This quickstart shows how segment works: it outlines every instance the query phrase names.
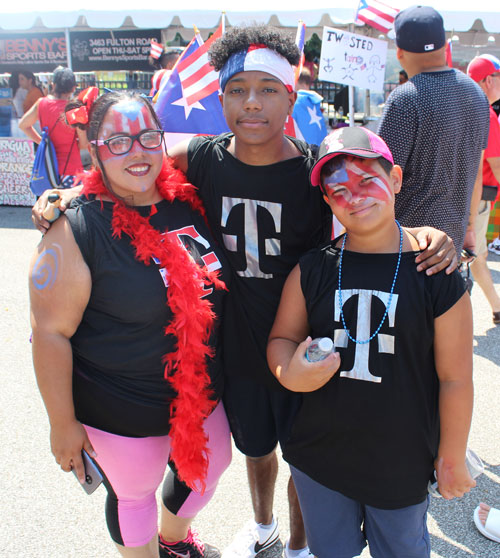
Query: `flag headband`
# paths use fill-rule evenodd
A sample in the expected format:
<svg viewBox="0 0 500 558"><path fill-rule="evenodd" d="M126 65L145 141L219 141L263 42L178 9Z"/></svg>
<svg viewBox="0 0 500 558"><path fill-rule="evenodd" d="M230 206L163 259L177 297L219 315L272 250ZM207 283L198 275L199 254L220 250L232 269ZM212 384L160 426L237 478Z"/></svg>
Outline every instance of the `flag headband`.
<svg viewBox="0 0 500 558"><path fill-rule="evenodd" d="M237 73L249 71L260 71L268 73L280 80L285 86L289 92L294 91L295 77L292 65L282 56L276 52L261 44L252 44L248 49L237 52L233 54L219 72L219 81L221 89L224 92L227 82Z"/></svg>

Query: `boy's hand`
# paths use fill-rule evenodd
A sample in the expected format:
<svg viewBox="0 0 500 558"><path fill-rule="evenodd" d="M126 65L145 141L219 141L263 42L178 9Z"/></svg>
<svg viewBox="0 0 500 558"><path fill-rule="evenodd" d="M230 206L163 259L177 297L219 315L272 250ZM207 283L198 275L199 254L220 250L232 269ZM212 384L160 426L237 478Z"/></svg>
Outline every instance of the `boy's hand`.
<svg viewBox="0 0 500 558"><path fill-rule="evenodd" d="M465 463L465 458L458 463L448 460L443 457L438 457L435 462L435 466L438 484L438 489L441 495L446 499L452 499L456 497L461 497L471 489L476 486L476 481L472 479Z"/></svg>
<svg viewBox="0 0 500 558"><path fill-rule="evenodd" d="M417 271L421 271L426 270L426 275L432 275L444 269L447 275L454 271L458 264L456 250L452 240L446 233L430 227L422 227L417 229L411 229L419 244L419 248L423 251L416 257Z"/></svg>
<svg viewBox="0 0 500 558"><path fill-rule="evenodd" d="M59 194L60 200L59 209L62 213L68 208L72 199L79 196L81 191L81 187L75 187L77 188L63 189L47 190L41 195L32 208L32 220L35 227L44 235L49 229L52 224L43 217L43 213L48 204L48 198L50 194L55 193Z"/></svg>
<svg viewBox="0 0 500 558"><path fill-rule="evenodd" d="M297 392L311 392L320 388L328 382L337 371L340 365L340 356L338 352L333 352L326 358L320 361L314 362L306 361L305 353L312 340L310 336L306 340L299 344L286 370L282 372L280 379L281 383L288 389Z"/></svg>

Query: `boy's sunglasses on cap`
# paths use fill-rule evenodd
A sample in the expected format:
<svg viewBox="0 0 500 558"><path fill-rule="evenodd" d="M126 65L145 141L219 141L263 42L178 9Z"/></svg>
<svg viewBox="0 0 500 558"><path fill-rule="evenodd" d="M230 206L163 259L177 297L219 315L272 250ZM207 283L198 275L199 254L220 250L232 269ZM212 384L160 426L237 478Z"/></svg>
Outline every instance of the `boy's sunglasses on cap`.
<svg viewBox="0 0 500 558"><path fill-rule="evenodd" d="M142 148L149 149L157 149L161 144L163 139L164 131L162 130L146 130L134 135L121 135L105 140L91 140L90 143L99 146L106 145L110 152L115 155L122 155L127 153L132 149L133 143L136 139Z"/></svg>

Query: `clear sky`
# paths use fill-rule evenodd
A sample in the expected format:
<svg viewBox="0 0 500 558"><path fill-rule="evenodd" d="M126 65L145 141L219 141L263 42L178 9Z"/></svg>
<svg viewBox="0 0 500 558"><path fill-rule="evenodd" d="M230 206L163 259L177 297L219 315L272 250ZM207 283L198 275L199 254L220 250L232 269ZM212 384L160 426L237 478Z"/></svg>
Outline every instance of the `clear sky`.
<svg viewBox="0 0 500 558"><path fill-rule="evenodd" d="M207 10L208 4L210 10L243 11L303 11L306 4L308 10L319 9L331 10L337 7L348 8L351 3L354 11L357 5L357 0L272 0L251 0L235 8L234 0L213 0L207 4L206 0L190 0L181 8L177 2L156 4L156 9L170 11L193 10ZM5 1L0 9L0 13L40 12L49 11L108 10L124 11L129 10L137 10L139 5L138 0L115 0L104 6L102 0L42 0L25 0L21 3L9 3ZM474 0L474 2L462 0L423 0L422 4L430 4L440 11L480 11L499 12L494 0ZM384 0L385 3L398 8L403 8L413 4L420 3L416 0Z"/></svg>

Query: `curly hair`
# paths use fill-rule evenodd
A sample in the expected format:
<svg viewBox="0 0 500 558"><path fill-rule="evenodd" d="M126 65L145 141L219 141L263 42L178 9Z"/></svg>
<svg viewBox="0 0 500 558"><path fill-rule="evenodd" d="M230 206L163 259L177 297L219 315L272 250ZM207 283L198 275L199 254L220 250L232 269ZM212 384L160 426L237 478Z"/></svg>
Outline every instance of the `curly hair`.
<svg viewBox="0 0 500 558"><path fill-rule="evenodd" d="M300 53L291 35L279 29L269 25L257 24L253 24L248 26L234 27L230 28L222 37L214 42L209 51L209 59L212 66L219 72L231 56L235 53L246 49L253 44L264 44L270 49L276 52L282 56L292 65L298 65L300 58Z"/></svg>

